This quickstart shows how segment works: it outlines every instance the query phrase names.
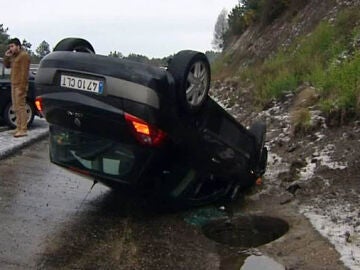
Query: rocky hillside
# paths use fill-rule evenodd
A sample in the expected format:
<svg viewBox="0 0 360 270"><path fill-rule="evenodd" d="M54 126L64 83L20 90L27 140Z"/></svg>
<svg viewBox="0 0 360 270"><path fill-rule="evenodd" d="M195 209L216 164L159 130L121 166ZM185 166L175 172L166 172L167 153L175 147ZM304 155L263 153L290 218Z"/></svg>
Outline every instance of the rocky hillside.
<svg viewBox="0 0 360 270"><path fill-rule="evenodd" d="M271 24L265 27L260 25L254 25L246 30L240 37L236 38L232 45L226 50L225 54L230 60L228 63L231 68L238 69L260 60L263 60L275 53L280 48L289 46L299 36L310 34L321 21L325 20L330 21L334 20L337 14L346 7L359 8L360 4L360 0L310 0L308 1L292 1L299 4L297 4L276 20Z"/></svg>
<svg viewBox="0 0 360 270"><path fill-rule="evenodd" d="M288 267L285 269L360 269L360 120L356 118L334 126L314 102L317 97L312 86L304 83L295 91L290 91L280 99L274 99L267 106L260 109L254 106L253 86L248 85L235 76L227 76L213 83L211 95L238 120L246 126L259 119L267 123L267 146L269 150L268 168L262 187L253 191L248 198L249 205L255 205L262 201L264 206L276 209L281 206L288 216L295 214L309 220L313 227L339 252L340 264L334 265L327 258L327 250L316 241L308 239L304 236L285 237L282 242L264 247L262 251L270 255ZM300 10L291 11L297 14L287 14L266 28L253 27L245 32L224 55L233 55L229 67L239 69L254 62L263 60L276 52L279 47L288 46L300 35L310 34L321 20L333 20L341 9L349 7L360 10L360 0L348 0L326 1L312 0ZM311 127L297 132L293 120L304 107L309 111ZM293 256L299 251L304 257ZM287 248L284 252L284 244Z"/></svg>

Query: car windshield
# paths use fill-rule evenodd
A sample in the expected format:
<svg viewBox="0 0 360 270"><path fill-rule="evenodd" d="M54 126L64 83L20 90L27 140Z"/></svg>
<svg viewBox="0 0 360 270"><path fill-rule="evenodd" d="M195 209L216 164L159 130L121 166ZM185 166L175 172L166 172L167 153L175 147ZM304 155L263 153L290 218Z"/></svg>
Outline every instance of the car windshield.
<svg viewBox="0 0 360 270"><path fill-rule="evenodd" d="M126 180L127 178L136 177L142 164L140 156L142 157L144 153L139 153L139 151L143 151L129 145L125 145L115 141L80 132L72 131L55 126L50 126L50 153L52 161L58 164L71 168L75 168L86 171L97 176L108 178L115 178L121 180Z"/></svg>

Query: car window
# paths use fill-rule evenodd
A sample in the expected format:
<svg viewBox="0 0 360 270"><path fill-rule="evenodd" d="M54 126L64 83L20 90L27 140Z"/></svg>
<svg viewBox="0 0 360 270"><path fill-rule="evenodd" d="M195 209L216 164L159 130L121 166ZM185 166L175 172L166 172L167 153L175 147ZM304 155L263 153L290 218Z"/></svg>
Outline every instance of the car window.
<svg viewBox="0 0 360 270"><path fill-rule="evenodd" d="M11 68L5 68L4 63L3 65L3 60L4 59L0 58L0 78L10 78ZM35 77L34 76L36 75L39 65L40 64L30 64L29 73L30 79Z"/></svg>
<svg viewBox="0 0 360 270"><path fill-rule="evenodd" d="M30 64L29 73L30 77L32 77L36 76L37 71L39 66L39 64Z"/></svg>
<svg viewBox="0 0 360 270"><path fill-rule="evenodd" d="M11 69L9 68L5 68L4 64L3 63L3 59L0 59L0 74L1 78L9 78L10 76Z"/></svg>
<svg viewBox="0 0 360 270"><path fill-rule="evenodd" d="M9 68L4 68L4 76L6 77L10 77L11 69Z"/></svg>

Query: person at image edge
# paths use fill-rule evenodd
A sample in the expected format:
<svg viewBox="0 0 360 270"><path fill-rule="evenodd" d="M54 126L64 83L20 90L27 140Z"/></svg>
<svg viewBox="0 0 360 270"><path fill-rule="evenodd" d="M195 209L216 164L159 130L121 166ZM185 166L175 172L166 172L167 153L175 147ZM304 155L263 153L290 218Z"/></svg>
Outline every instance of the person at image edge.
<svg viewBox="0 0 360 270"><path fill-rule="evenodd" d="M27 52L23 50L19 38L14 38L9 40L8 45L8 49L5 53L4 62L5 67L11 68L11 86L12 102L16 117L16 128L14 133L14 137L20 137L27 136L27 120L26 103L26 99L28 88L28 81L30 62L30 58Z"/></svg>

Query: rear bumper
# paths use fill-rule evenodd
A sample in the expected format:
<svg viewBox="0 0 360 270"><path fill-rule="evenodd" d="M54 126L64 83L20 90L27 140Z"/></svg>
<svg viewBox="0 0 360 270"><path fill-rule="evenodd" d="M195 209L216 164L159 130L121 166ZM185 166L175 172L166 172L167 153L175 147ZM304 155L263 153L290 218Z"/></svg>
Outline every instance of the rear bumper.
<svg viewBox="0 0 360 270"><path fill-rule="evenodd" d="M37 95L42 95L51 92L57 91L60 89L49 89L50 86L54 87L57 86L60 88L60 75L64 74L86 78L92 78L102 80L104 84L103 96L114 96L120 98L125 98L132 101L145 104L156 109L160 109L162 98L175 100L174 82L172 77L166 70L140 63L109 57L98 55L82 53L64 52L53 52L44 58L41 63L35 79L37 91ZM65 89L68 91L74 91L70 89Z"/></svg>

